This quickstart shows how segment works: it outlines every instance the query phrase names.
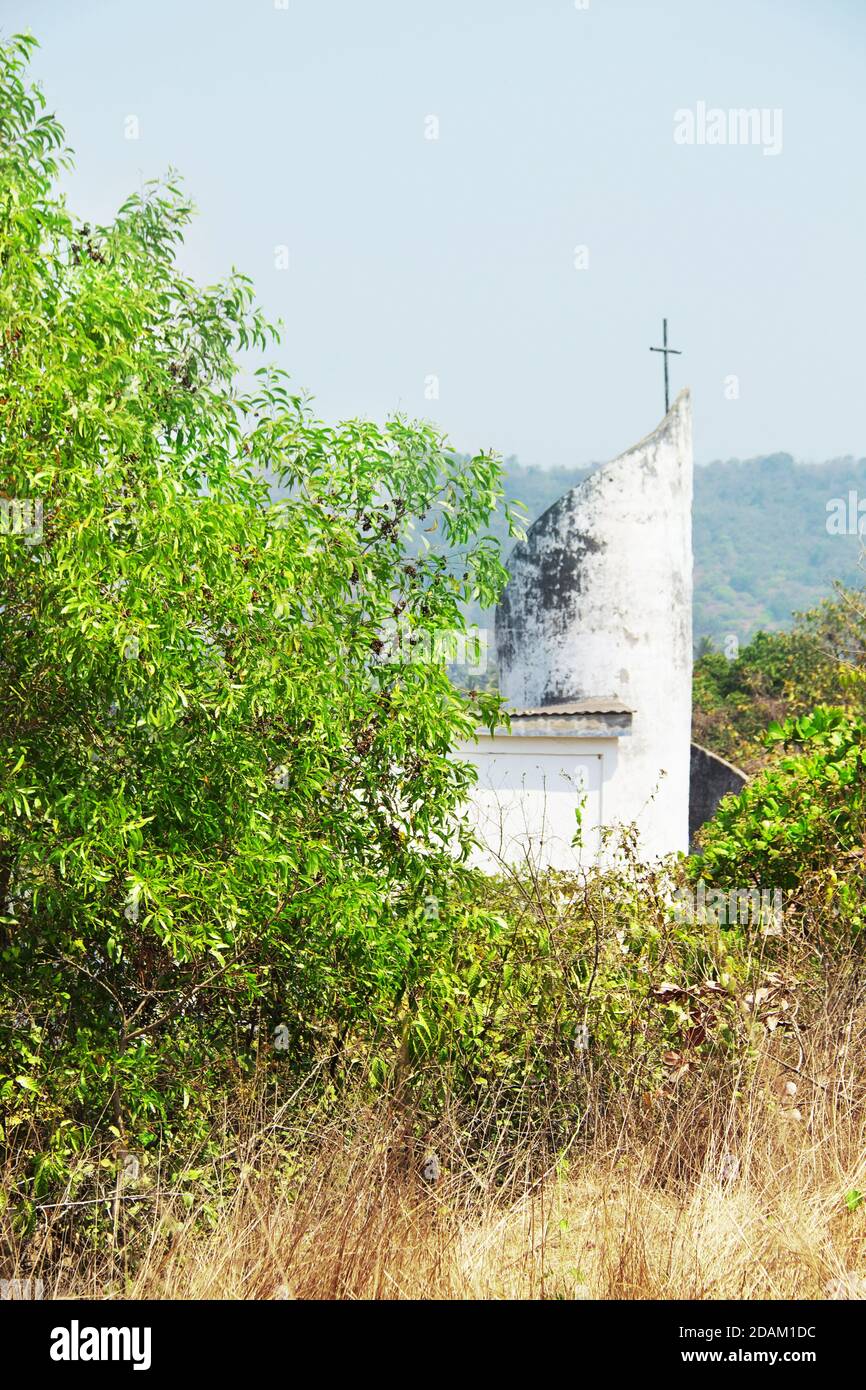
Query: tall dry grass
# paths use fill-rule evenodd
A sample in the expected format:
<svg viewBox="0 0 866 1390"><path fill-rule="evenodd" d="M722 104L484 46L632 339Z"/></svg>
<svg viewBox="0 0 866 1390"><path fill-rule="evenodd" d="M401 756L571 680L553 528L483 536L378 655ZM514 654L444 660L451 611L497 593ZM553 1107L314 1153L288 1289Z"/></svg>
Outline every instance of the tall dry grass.
<svg viewBox="0 0 866 1390"><path fill-rule="evenodd" d="M547 1123L544 1094L490 1094L469 1113L463 1105L414 1108L407 1089L371 1102L367 1094L335 1096L326 1065L286 1100L265 1087L225 1102L205 1152L157 1156L127 1187L117 1188L118 1146L83 1156L92 1174L84 1186L53 1194L26 1229L16 1219L15 1199L0 1209L0 1279L42 1279L45 1297L180 1299L773 1299L866 1297L866 1170L866 1018L860 949L818 951L817 920L801 940L792 932L774 946L772 965L797 984L794 1008L773 1007L764 1022L755 996L744 996L736 1052L676 1063L663 1084L646 1089L647 1070L604 1055L591 1061L580 1114L562 1060L551 1078ZM10 1151L1 1185L7 1196L20 1190L21 1164Z"/></svg>
<svg viewBox="0 0 866 1390"><path fill-rule="evenodd" d="M785 1069L766 1058L737 1082L724 1105L696 1078L689 1093L634 1099L600 1121L586 1143L582 1127L555 1153L532 1130L498 1125L492 1111L482 1143L466 1140L473 1127L446 1115L430 1132L394 1099L306 1113L301 1099L237 1125L221 1160L210 1171L191 1207L177 1196L168 1167L149 1174L141 1201L116 1204L114 1238L93 1249L73 1239L70 1208L47 1209L26 1241L6 1235L4 1275L44 1279L44 1296L169 1299L743 1299L866 1297L866 1211L851 1194L866 1190L866 1089L852 1013L850 1028L829 1031Z"/></svg>

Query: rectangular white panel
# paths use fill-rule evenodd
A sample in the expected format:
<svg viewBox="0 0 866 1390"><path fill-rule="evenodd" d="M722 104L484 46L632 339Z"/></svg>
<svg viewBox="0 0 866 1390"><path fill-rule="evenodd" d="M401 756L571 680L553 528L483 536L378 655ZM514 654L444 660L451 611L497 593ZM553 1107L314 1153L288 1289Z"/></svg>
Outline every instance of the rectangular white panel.
<svg viewBox="0 0 866 1390"><path fill-rule="evenodd" d="M482 868L492 872L503 863L512 865L527 862L536 867L574 868L593 861L598 853L601 816L602 754L543 753L499 750L461 752L460 757L478 767L478 782L471 796L470 817L475 833L486 850L474 859ZM581 846L571 845L578 828L576 809L581 806Z"/></svg>

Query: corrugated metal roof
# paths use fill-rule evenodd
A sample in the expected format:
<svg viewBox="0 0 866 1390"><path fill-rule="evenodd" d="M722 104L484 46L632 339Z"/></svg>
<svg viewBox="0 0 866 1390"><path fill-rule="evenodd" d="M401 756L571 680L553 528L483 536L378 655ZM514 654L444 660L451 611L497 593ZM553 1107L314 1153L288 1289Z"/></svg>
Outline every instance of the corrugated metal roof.
<svg viewBox="0 0 866 1390"><path fill-rule="evenodd" d="M538 707L511 708L507 711L511 718L534 717L551 717L612 714L633 714L634 710L620 701L613 699L594 699L552 704Z"/></svg>

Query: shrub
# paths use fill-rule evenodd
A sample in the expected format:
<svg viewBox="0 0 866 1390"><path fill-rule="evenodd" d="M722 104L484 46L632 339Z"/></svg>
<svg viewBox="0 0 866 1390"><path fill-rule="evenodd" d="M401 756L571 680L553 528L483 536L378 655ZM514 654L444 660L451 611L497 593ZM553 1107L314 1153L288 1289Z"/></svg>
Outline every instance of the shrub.
<svg viewBox="0 0 866 1390"><path fill-rule="evenodd" d="M843 939L861 930L864 921L863 862L866 819L866 723L860 716L822 705L812 713L771 726L766 740L780 756L737 796L724 798L713 820L702 831L702 855L691 860L691 875L721 886L752 885L784 890L790 915L818 909L817 931L829 942L840 933Z"/></svg>

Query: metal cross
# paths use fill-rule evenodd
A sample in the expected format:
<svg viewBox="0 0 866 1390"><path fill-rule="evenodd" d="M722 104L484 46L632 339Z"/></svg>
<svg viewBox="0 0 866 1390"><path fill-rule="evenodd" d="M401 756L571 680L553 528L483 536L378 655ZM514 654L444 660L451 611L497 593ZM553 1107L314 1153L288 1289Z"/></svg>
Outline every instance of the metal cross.
<svg viewBox="0 0 866 1390"><path fill-rule="evenodd" d="M665 395L665 415L669 412L670 407L669 396L669 379L668 358L669 354L682 355L681 350L676 350L668 347L667 342L667 330L668 322L666 318L663 321L663 347L651 347L650 351L660 352L664 354L664 373Z"/></svg>

